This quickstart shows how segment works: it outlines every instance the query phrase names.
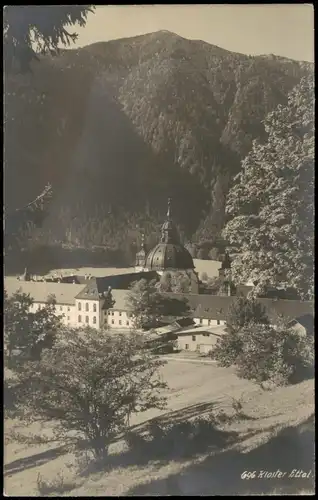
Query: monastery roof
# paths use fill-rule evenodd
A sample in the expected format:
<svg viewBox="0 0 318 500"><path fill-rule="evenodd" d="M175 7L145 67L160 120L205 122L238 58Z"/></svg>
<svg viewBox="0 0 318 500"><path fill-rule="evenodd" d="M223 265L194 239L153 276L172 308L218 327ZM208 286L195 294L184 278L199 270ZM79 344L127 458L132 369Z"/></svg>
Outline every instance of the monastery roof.
<svg viewBox="0 0 318 500"><path fill-rule="evenodd" d="M4 281L4 287L7 291L9 296L11 296L20 289L24 293L29 294L35 302L46 302L49 295L54 295L58 304L75 304L75 298L85 287L85 285L48 282L19 281L14 277L6 277Z"/></svg>
<svg viewBox="0 0 318 500"><path fill-rule="evenodd" d="M108 291L111 288L112 292L115 290L119 291L120 290L127 293L130 286L133 282L138 281L145 278L148 282L154 279L158 279L158 274L155 272L140 272L138 273L133 273L120 275L116 275L101 277L92 278L83 282L86 284L83 289L76 298L79 299L94 300L98 300L101 294Z"/></svg>
<svg viewBox="0 0 318 500"><path fill-rule="evenodd" d="M223 326L203 326L191 327L185 328L176 332L176 335L179 336L195 335L207 333L217 335L215 336L220 336L226 333L226 327L225 325Z"/></svg>
<svg viewBox="0 0 318 500"><path fill-rule="evenodd" d="M138 281L142 279L149 281L153 279L158 279L158 274L154 271L145 271L143 272L134 272L117 275L111 275L103 277L93 277L89 279L85 278L85 276L81 276L67 277L67 281L71 282L74 278L76 283L84 284L88 286L88 289L92 289L97 287L98 293L102 293L108 290L109 286L113 289L128 289L131 284L135 281Z"/></svg>
<svg viewBox="0 0 318 500"><path fill-rule="evenodd" d="M177 299L187 299L192 312L193 316L199 318L216 319L225 320L229 306L235 301L236 297L234 296L219 296L203 294L166 294ZM309 301L289 300L280 299L278 300L273 299L259 298L258 300L265 308L270 318L275 319L278 315L282 315L287 318L291 319L300 317L307 314L314 316L314 303Z"/></svg>

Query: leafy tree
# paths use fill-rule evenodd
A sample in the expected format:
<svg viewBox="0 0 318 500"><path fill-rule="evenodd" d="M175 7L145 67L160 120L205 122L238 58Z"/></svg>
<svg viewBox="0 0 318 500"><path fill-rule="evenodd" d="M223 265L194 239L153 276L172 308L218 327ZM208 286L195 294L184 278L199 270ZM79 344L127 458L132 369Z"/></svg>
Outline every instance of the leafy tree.
<svg viewBox="0 0 318 500"><path fill-rule="evenodd" d="M260 302L255 299L242 296L238 296L231 304L228 309L226 316L226 324L228 328L232 331L238 331L242 328L250 323L259 324L268 324L269 322L265 309Z"/></svg>
<svg viewBox="0 0 318 500"><path fill-rule="evenodd" d="M221 367L235 366L239 377L246 379L253 380L261 385L265 382L270 382L276 385L285 385L298 382L304 378L313 375L314 346L312 338L303 337L282 323L274 327L269 324L248 322L239 330L230 331L220 339L211 354Z"/></svg>
<svg viewBox="0 0 318 500"><path fill-rule="evenodd" d="M280 285L295 287L303 298L313 298L314 206L314 80L311 76L303 79L290 94L286 106L280 106L268 115L264 123L268 138L266 143L254 142L252 149L244 161L242 172L236 177L237 183L230 191L227 202L227 213L231 218L224 230L224 235L236 254L232 262L231 275L236 283L252 280L258 282L253 292L258 295L265 292L267 287Z"/></svg>
<svg viewBox="0 0 318 500"><path fill-rule="evenodd" d="M159 291L155 280L148 282L144 279L142 279L132 284L129 295L127 300L127 304L131 309L134 320L134 324L135 328L151 329L159 326L162 320L166 316L187 316L189 313L189 308L186 300L180 300L164 294Z"/></svg>
<svg viewBox="0 0 318 500"><path fill-rule="evenodd" d="M127 301L127 305L131 308L134 320L133 320L135 328L153 328L158 325L163 314L163 302L162 295L158 290L156 284L156 280L152 280L149 282L143 279L136 282L132 283Z"/></svg>
<svg viewBox="0 0 318 500"><path fill-rule="evenodd" d="M46 305L41 309L34 312L30 312L30 308L34 302L30 295L18 291L9 298L5 291L4 304L4 331L5 359L9 367L15 370L24 369L24 366L27 361L39 359L44 348L45 349L52 348L57 334L62 327L61 317L56 315L56 301L54 297L49 297Z"/></svg>
<svg viewBox="0 0 318 500"><path fill-rule="evenodd" d="M166 273L162 276L164 283L160 280L159 284L159 288L162 292L185 293L191 293L191 279L186 272L187 271L170 271L167 278L164 277Z"/></svg>
<svg viewBox="0 0 318 500"><path fill-rule="evenodd" d="M214 260L218 261L219 259L220 253L218 248L214 247L209 251L209 255L208 253L210 259L213 260Z"/></svg>
<svg viewBox="0 0 318 500"><path fill-rule="evenodd" d="M4 21L4 55L6 68L10 70L18 63L20 70L24 71L29 69L31 61L38 59L38 54L48 53L55 54L58 50L60 45L69 46L77 40L78 34L69 32L65 27L72 26L78 23L81 27L86 25L87 16L89 12L94 12L94 6L90 5L78 5L71 6L55 5L46 6L36 5L34 6L28 5L26 6L5 6L3 11Z"/></svg>
<svg viewBox="0 0 318 500"><path fill-rule="evenodd" d="M46 421L54 421L57 425L57 437L64 443L71 437L77 444L85 440L97 459L101 459L107 456L109 445L118 434L126 431L129 425L131 415L152 408L164 408L166 399L159 392L166 387L157 370L164 364L144 347L136 335L110 335L106 332L87 328L82 330L74 329L65 329L58 338L52 349L44 350L40 361L29 363L20 379L29 381L19 396L25 416Z"/></svg>
<svg viewBox="0 0 318 500"><path fill-rule="evenodd" d="M158 285L158 290L161 292L172 292L172 280L171 273L167 271L168 272L164 272L160 279L160 281Z"/></svg>

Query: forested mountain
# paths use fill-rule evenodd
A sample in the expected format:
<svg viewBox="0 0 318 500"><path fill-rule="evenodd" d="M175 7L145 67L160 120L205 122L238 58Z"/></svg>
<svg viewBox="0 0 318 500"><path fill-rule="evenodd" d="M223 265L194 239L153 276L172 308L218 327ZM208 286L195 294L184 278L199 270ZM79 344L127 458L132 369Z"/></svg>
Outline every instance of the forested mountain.
<svg viewBox="0 0 318 500"><path fill-rule="evenodd" d="M127 229L134 231L146 223L154 232L164 213L167 197L172 196L175 217L187 240L202 241L212 239L223 228L225 200L233 178L240 169L240 163L250 150L254 138L265 139L263 118L279 104L287 104L287 93L300 81L301 77L313 71L312 65L274 56L253 57L231 52L201 41L190 41L167 31L163 31L137 37L98 43L79 49L62 51L58 57L45 56L32 65L32 73L26 75L12 74L5 76L5 203L8 211L26 204L38 194L49 181L54 193L43 229L53 240L78 244L114 245L114 237L120 246L127 238ZM87 235L72 237L76 232L84 231Z"/></svg>

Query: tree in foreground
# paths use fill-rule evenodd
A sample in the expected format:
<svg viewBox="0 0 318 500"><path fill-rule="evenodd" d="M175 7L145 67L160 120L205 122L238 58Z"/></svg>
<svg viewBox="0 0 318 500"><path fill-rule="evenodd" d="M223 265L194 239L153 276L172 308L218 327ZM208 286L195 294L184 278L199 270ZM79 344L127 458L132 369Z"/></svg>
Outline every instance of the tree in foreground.
<svg viewBox="0 0 318 500"><path fill-rule="evenodd" d="M296 382L308 376L313 376L313 359L314 354L313 341L312 337L304 337L288 326L287 321L278 317L276 325L271 325L263 307L256 300L239 297L229 309L227 316L227 332L218 341L216 346L212 352L212 357L222 367L234 366L239 377L252 380L261 385L265 382L270 382L276 385L285 385Z"/></svg>
<svg viewBox="0 0 318 500"><path fill-rule="evenodd" d="M128 297L127 303L132 313L134 320L134 327L137 329L148 329L155 328L161 324L162 319L166 316L174 316L178 317L188 316L189 312L189 307L186 300L180 300L164 294L159 291L155 280L148 282L144 279L142 279L132 284Z"/></svg>
<svg viewBox="0 0 318 500"><path fill-rule="evenodd" d="M186 293L191 293L191 279L186 271L180 270L178 271L168 271L164 272L157 286L158 290L161 292Z"/></svg>
<svg viewBox="0 0 318 500"><path fill-rule="evenodd" d="M5 290L4 299L4 360L9 368L15 370L23 369L25 363L39 359L43 349L52 348L57 335L62 326L61 317L56 315L56 301L54 297L49 297L46 306L34 312L30 312L30 308L34 303L30 295L18 291L9 297Z"/></svg>
<svg viewBox="0 0 318 500"><path fill-rule="evenodd" d="M110 335L106 332L88 328L82 330L65 328L51 349L44 351L41 358L38 362L29 363L21 378L28 380L28 384L19 395L19 399L24 409L24 415L43 421L52 421L56 423L57 435L60 440L66 442L69 437L79 443L85 441L98 460L107 457L109 445L117 435L127 430L131 415L153 408L163 408L166 400L160 393L167 385L162 381L158 370L164 363L146 350L136 335Z"/></svg>
<svg viewBox="0 0 318 500"><path fill-rule="evenodd" d="M21 6L12 5L4 7L3 13L4 21L4 45L3 49L6 68L10 70L17 64L21 71L28 70L32 60L38 60L38 54L48 53L55 54L61 45L68 46L75 42L78 36L75 32L69 32L67 28L77 23L80 27L85 26L88 13L94 11L94 5L31 5Z"/></svg>
<svg viewBox="0 0 318 500"><path fill-rule="evenodd" d="M250 323L265 324L269 324L269 320L265 309L261 303L254 298L250 298L243 296L237 296L231 304L228 309L226 316L226 324L228 329L233 332L237 332L238 331L245 326Z"/></svg>
<svg viewBox="0 0 318 500"><path fill-rule="evenodd" d="M68 28L77 24L81 27L85 26L88 14L96 8L92 5L11 5L3 7L3 49L6 77L15 72L24 73L30 70L32 61L39 61L39 55L48 53L52 55L56 54L61 46L69 46L77 40L77 33L68 31ZM17 243L17 235L28 221L40 227L45 218L48 205L52 196L52 189L49 183L38 196L24 207L19 207L11 213L5 213L5 248L15 247ZM13 119L8 110L8 106L4 106L4 126ZM8 161L5 158L5 169ZM7 96L7 89L4 94Z"/></svg>
<svg viewBox="0 0 318 500"><path fill-rule="evenodd" d="M311 299L313 295L314 211L314 81L312 76L303 79L288 96L288 103L285 107L281 105L267 116L264 123L269 138L264 145L255 140L252 150L243 162L242 171L236 178L237 182L229 193L226 210L230 218L223 232L236 256L232 261L231 274L236 284L251 280L257 283L254 291L258 296L270 286L294 287L303 299Z"/></svg>

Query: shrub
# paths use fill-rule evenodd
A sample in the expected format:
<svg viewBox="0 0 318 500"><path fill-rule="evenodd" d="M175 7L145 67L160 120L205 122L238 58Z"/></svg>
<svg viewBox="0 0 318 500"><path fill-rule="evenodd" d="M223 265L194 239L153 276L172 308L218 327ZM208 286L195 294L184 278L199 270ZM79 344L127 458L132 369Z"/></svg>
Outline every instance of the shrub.
<svg viewBox="0 0 318 500"><path fill-rule="evenodd" d="M166 385L161 379L158 370L164 363L147 351L135 336L109 335L107 333L88 328L84 330L66 329L51 349L46 349L39 362L29 363L19 377L29 382L19 396L25 406L25 411L31 418L56 422L56 436L63 444L68 443L70 435L75 443L83 443L83 438L97 460L107 458L109 445L116 436L127 430L131 415L152 408L164 408L166 399L159 394Z"/></svg>
<svg viewBox="0 0 318 500"><path fill-rule="evenodd" d="M239 330L233 331L231 330L220 339L212 353L212 357L222 366L235 366L239 377L252 380L261 385L265 382L270 382L276 385L285 385L297 382L313 374L313 342L312 338L301 336L290 328L282 324L275 327L271 325L249 322Z"/></svg>

